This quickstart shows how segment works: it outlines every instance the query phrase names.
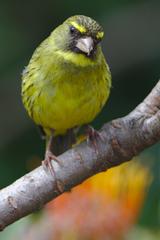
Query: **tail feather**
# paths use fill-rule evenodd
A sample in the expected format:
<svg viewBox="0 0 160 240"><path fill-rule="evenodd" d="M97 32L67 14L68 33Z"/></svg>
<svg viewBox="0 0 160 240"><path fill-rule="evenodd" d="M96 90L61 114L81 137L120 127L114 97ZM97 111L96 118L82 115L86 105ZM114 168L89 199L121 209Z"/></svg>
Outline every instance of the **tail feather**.
<svg viewBox="0 0 160 240"><path fill-rule="evenodd" d="M64 135L55 136L53 142L52 149L53 153L57 156L63 153L72 147L73 143L74 145L76 141L76 138L74 130L70 129L72 130L66 131L68 132Z"/></svg>
<svg viewBox="0 0 160 240"><path fill-rule="evenodd" d="M79 128L72 128L74 129L70 129L63 135L59 135L54 137L53 139L52 146L52 150L53 154L57 156L63 153L72 147L76 142L76 137L78 129ZM39 125L38 127L40 134L40 135L42 139L46 139L46 143L49 139L49 136L47 136L42 126Z"/></svg>

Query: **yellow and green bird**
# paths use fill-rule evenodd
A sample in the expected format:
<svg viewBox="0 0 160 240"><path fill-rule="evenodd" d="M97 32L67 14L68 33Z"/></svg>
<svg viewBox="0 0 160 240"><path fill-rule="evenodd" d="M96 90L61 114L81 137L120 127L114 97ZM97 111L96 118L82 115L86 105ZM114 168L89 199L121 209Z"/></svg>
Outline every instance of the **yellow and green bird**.
<svg viewBox="0 0 160 240"><path fill-rule="evenodd" d="M89 17L81 15L77 15L69 18L60 25L51 33L49 37L44 40L35 51L28 65L23 72L22 77L22 99L25 107L29 115L37 125L41 126L46 136L47 142L45 161L46 165L50 165L51 159L56 159L55 155L56 151L53 146L56 141L60 146L62 143L65 150L65 143L59 141L71 131L76 128L89 123L94 119L101 110L109 96L111 85L111 76L109 68L105 60L100 44L104 34L102 27L94 20ZM91 132L92 138L94 134L93 129Z"/></svg>

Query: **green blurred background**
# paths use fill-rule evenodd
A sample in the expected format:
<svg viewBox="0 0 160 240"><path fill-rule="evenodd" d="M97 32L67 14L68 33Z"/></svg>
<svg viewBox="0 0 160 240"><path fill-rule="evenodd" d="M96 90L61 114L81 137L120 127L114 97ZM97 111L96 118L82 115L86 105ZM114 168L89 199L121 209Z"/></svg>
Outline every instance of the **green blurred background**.
<svg viewBox="0 0 160 240"><path fill-rule="evenodd" d="M105 122L115 118L123 116L130 112L150 91L157 81L160 75L160 0L110 0L88 1L84 0L78 1L55 1L51 0L39 1L1 0L0 3L0 92L0 189L11 183L18 178L38 165L43 157L44 147L44 142L40 139L38 131L32 122L28 117L22 105L20 93L21 85L21 72L27 64L34 50L41 41L48 36L53 29L68 17L72 15L79 14L87 15L97 20L103 25L105 32L105 38L103 42L103 49L111 69L113 81L113 86L110 99L103 111L94 122L94 126L98 128ZM143 163L150 166L154 178L144 205L138 224L142 225L151 229L159 229L160 223L160 179L159 175L160 171L160 147L158 144L142 153L144 159L147 155L148 160Z"/></svg>

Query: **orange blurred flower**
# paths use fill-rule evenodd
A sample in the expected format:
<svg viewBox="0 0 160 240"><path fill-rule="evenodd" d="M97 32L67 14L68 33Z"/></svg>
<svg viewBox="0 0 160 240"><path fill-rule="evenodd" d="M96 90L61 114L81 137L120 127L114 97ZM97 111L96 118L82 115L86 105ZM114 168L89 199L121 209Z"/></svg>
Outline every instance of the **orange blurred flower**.
<svg viewBox="0 0 160 240"><path fill-rule="evenodd" d="M136 221L140 210L144 201L146 190L151 181L151 176L148 169L138 162L139 161L133 161L111 169L106 172L98 174L76 187L70 192L62 195L47 205L46 210L48 215L51 217L52 221L53 230L51 239L62 240L77 240L81 239L94 240L109 239L120 240L133 225Z"/></svg>

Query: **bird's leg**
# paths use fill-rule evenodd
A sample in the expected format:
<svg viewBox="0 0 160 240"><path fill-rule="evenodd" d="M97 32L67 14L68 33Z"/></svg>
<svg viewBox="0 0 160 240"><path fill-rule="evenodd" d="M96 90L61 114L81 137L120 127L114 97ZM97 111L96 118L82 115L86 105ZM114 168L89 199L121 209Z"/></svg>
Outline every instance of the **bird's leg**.
<svg viewBox="0 0 160 240"><path fill-rule="evenodd" d="M53 143L54 139L53 141L53 134L49 139L47 143L45 155L45 159L42 161L42 165L43 165L49 169L51 174L54 176L56 184L57 189L61 194L64 190L64 186L63 183L58 180L56 176L56 173L53 166L51 162L52 160L57 162L59 165L63 165L59 162L61 161L54 155L52 151Z"/></svg>
<svg viewBox="0 0 160 240"><path fill-rule="evenodd" d="M53 136L49 136L51 137L49 139L46 147L45 158L43 162L44 165L49 168L49 169L52 174L54 173L54 169L51 163L52 160L56 161L60 166L60 160L53 154L52 150L53 140L54 142Z"/></svg>
<svg viewBox="0 0 160 240"><path fill-rule="evenodd" d="M87 125L86 128L86 132L88 137L87 138L87 142L90 143L91 143L95 150L96 154L97 154L99 153L98 148L97 142L100 138L101 141L103 141L103 139L99 132L92 127L93 126Z"/></svg>

